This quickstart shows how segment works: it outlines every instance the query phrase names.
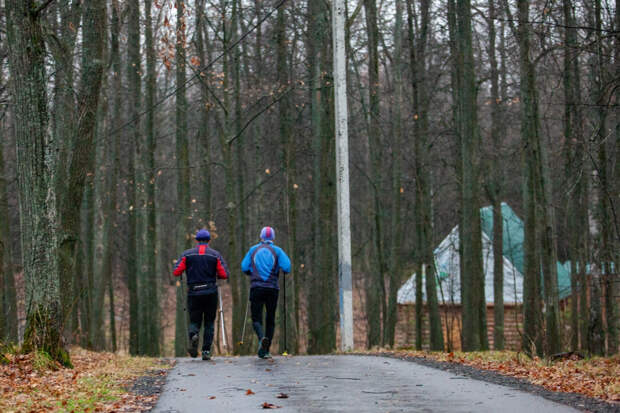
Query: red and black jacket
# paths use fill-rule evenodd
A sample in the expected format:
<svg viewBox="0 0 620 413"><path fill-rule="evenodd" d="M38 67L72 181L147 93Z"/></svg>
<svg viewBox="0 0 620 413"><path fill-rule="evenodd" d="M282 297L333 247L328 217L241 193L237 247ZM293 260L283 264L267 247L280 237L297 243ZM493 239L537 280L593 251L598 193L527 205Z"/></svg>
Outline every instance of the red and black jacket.
<svg viewBox="0 0 620 413"><path fill-rule="evenodd" d="M187 277L188 295L202 295L217 292L216 279L228 279L229 272L225 261L219 252L209 247L207 243L199 243L194 248L184 251L180 258L177 262L173 274L179 277L185 270Z"/></svg>

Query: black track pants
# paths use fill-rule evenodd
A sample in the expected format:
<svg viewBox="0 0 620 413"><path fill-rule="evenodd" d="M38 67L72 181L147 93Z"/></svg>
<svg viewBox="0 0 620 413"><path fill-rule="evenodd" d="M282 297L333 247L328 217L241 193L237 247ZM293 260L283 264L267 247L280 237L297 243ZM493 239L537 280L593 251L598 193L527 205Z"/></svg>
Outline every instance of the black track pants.
<svg viewBox="0 0 620 413"><path fill-rule="evenodd" d="M210 351L214 336L214 324L218 302L218 294L217 291L213 293L202 295L192 295L188 296L188 304L190 320L189 331L189 336L190 340L193 335L199 333L204 318L204 333L202 351L206 350Z"/></svg>
<svg viewBox="0 0 620 413"><path fill-rule="evenodd" d="M270 345L274 335L275 325L275 317L278 299L279 290L273 288L255 287L250 290L251 313L252 317L253 327L260 341L264 337L268 337ZM266 309L265 332L263 336L263 305Z"/></svg>

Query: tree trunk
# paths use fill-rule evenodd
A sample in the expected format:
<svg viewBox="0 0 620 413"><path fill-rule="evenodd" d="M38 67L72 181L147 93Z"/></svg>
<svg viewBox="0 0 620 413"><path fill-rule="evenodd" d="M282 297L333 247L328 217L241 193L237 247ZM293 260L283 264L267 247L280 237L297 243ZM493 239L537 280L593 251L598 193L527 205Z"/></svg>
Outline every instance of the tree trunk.
<svg viewBox="0 0 620 413"><path fill-rule="evenodd" d="M205 161L209 167L205 168L201 171L204 181L205 210L209 213L208 218L213 221L212 194L212 178L210 169L211 161L211 148L209 134L209 91L204 78L206 74L203 72L200 76L201 84L201 103L200 118L199 139L204 149L204 155ZM208 39L203 20L204 6L204 0L198 0L196 7L196 48L200 61L203 66L210 60L210 56L207 52Z"/></svg>
<svg viewBox="0 0 620 413"><path fill-rule="evenodd" d="M331 60L329 30L329 8L321 2L308 1L309 17L309 30L308 55L310 71L311 111L311 123L314 159L312 179L314 184L313 202L315 206L313 220L313 233L312 270L316 278L309 284L310 298L308 304L308 352L314 354L330 352L335 346L335 300L336 282L333 252L334 248L333 227L334 197L331 191L335 187L334 178L334 144L332 107L333 103L331 85L327 84L324 73L331 70Z"/></svg>
<svg viewBox="0 0 620 413"><path fill-rule="evenodd" d="M524 322L523 347L528 354L543 355L543 328L541 306L540 270L541 264L538 247L537 225L540 219L537 210L540 193L538 185L540 179L538 166L539 152L539 122L534 67L530 59L529 18L529 3L525 0L518 0L519 15L518 35L520 59L520 71L521 85L520 89L522 109L521 114L521 134L524 150L524 171L523 194L525 210L524 267Z"/></svg>
<svg viewBox="0 0 620 413"><path fill-rule="evenodd" d="M285 320L287 326L286 339L280 339L280 352L298 352L296 317L293 310L296 306L295 270L296 256L296 215L295 164L294 153L295 143L294 136L291 132L290 108L291 102L287 95L280 100L278 107L280 140L282 144L282 164L284 168L284 179L285 189L284 212L287 224L287 230L288 250L293 262L291 273L283 277L282 283L286 283L285 293L286 297L282 293L282 301L287 302L285 307L281 301L281 320ZM287 21L285 7L283 6L278 9L276 38L277 44L277 73L279 93L283 93L291 85L288 77L286 31Z"/></svg>
<svg viewBox="0 0 620 413"><path fill-rule="evenodd" d="M614 190L616 194L620 194L620 105L618 92L616 92L615 103L616 103L615 116L615 168L614 166L615 174L613 178L616 184ZM617 284L620 277L620 224L616 215L615 220L615 234L613 247L615 252L614 261L614 267L611 271L616 281L609 286L610 292L608 293L617 298L619 289ZM614 40L614 68L613 72L617 79L620 74L620 0L615 0L615 28L616 34ZM615 196L612 206L616 212L620 211L620 196ZM609 345L609 353L615 354L620 350L617 341L615 347ZM618 335L619 324L617 319L612 323Z"/></svg>
<svg viewBox="0 0 620 413"><path fill-rule="evenodd" d="M458 100L457 104L458 110L457 129L460 137L462 182L461 198L463 215L462 224L459 229L462 235L462 242L460 246L462 253L461 285L463 293L463 350L470 351L488 348L486 325L486 307L484 289L484 277L482 263L482 247L479 204L479 157L480 140L477 122L477 113L476 92L472 40L471 15L471 5L469 0L456 0L456 43L458 64L456 68L457 76L461 79L457 95Z"/></svg>
<svg viewBox="0 0 620 413"><path fill-rule="evenodd" d="M185 47L186 43L185 6L184 1L178 1L177 6L176 39L176 141L177 181L177 248L179 253L191 247L192 239L191 235L192 229L192 220L190 186L189 150L187 139L187 109L186 86L186 54ZM179 357L186 355L188 339L187 331L186 288L181 278L181 282L177 282L176 301L175 356Z"/></svg>
<svg viewBox="0 0 620 413"><path fill-rule="evenodd" d="M117 345L116 326L115 313L114 292L113 277L110 278L108 285L109 306L110 340L111 344L110 348L112 352L116 352L118 348Z"/></svg>
<svg viewBox="0 0 620 413"><path fill-rule="evenodd" d="M416 337L415 342L416 350L421 350L423 343L423 285L424 261L426 254L426 248L423 252L426 245L426 235L423 223L423 216L421 212L425 193L422 189L427 187L423 181L425 172L422 168L423 159L421 153L425 147L422 143L423 139L420 124L420 113L414 113L414 128L415 136L414 151L416 160L415 167L416 186L415 190L416 200L415 210L416 238L416 252L414 258L418 264L415 281L415 319ZM412 1L407 0L408 26L410 57L410 65L413 69L411 76L414 112L420 112L420 90L419 70L425 66L420 64L420 52L425 50L424 42L426 35L424 30L419 30L423 32L416 41L415 32L419 29L413 26L417 24L417 16Z"/></svg>
<svg viewBox="0 0 620 413"><path fill-rule="evenodd" d="M490 98L492 107L491 112L491 133L492 151L489 172L489 196L491 200L493 211L493 234L492 239L494 260L493 264L494 284L494 350L504 350L504 270L503 238L502 194L503 174L501 159L502 142L501 137L505 132L503 127L502 110L504 103L499 96L499 74L496 53L496 33L495 22L497 15L495 1L489 0L488 4L489 12L488 22L489 28L489 47L488 51L491 69L491 94Z"/></svg>
<svg viewBox="0 0 620 413"><path fill-rule="evenodd" d="M602 297L601 290L601 276L596 273L592 273L590 279L590 289L591 293L590 300L590 312L588 336L589 352L595 355L601 356L605 354L605 335L603 325L601 302Z"/></svg>
<svg viewBox="0 0 620 413"><path fill-rule="evenodd" d="M91 326L94 331L92 344L94 349L101 351L106 350L105 299L111 273L110 261L106 258L111 255L110 250L111 217L109 201L111 197L108 192L109 178L111 174L108 170L108 165L111 165L110 156L110 145L105 145L103 139L98 139L94 145L96 153L94 175L90 177L88 185L92 188L89 192L89 198L83 205L94 226L94 230L90 233L83 231L82 236L87 235L93 239L92 244L95 248L89 248L89 254L88 261L93 263L92 267L94 272L92 298L93 296L93 319Z"/></svg>
<svg viewBox="0 0 620 413"><path fill-rule="evenodd" d="M369 347L382 345L382 321L385 317L385 283L384 279L385 261L383 250L383 233L381 192L382 188L382 153L380 115L380 87L378 57L379 32L377 22L377 13L376 0L364 0L364 4L368 41L369 121L368 125L370 165L371 169L370 176L373 195L369 209L373 214L373 230L370 235L374 246L372 254L375 258L375 267L371 270L369 286L366 291L366 298L368 325L367 335Z"/></svg>
<svg viewBox="0 0 620 413"><path fill-rule="evenodd" d="M79 2L72 0L63 0L61 4L63 11L60 17L58 36L60 43L58 47L51 47L54 56L55 72L53 118L52 116L54 138L58 145L59 156L57 172L54 184L59 197L58 206L61 212L60 223L64 228L62 214L64 208L62 199L69 189L68 177L71 159L72 147L76 140L76 124L78 120L75 109L77 103L74 80L74 59L77 31L82 13ZM75 251L78 240L78 235L65 233L59 236L61 254L59 263L60 267L61 299L63 311L63 320L65 340L69 342L72 340L71 333L73 329L70 316L73 300L72 294L75 271L75 252L72 256L70 250Z"/></svg>
<svg viewBox="0 0 620 413"><path fill-rule="evenodd" d="M403 237L401 200L403 196L401 192L402 185L401 174L401 153L397 148L401 147L403 140L403 132L402 107L404 103L403 96L403 83L402 79L403 69L402 56L403 0L395 0L396 11L393 30L394 46L393 72L394 84L393 120L394 128L392 147L392 203L390 224L391 228L391 238L389 268L389 287L387 311L385 318L383 343L394 348L397 317L397 293L401 283L402 274L402 261L401 254Z"/></svg>
<svg viewBox="0 0 620 413"><path fill-rule="evenodd" d="M129 126L129 146L127 155L128 163L127 172L128 176L126 190L128 207L127 236L127 278L128 282L130 323L129 328L129 348L130 354L139 354L143 347L140 341L142 339L140 321L140 295L138 289L137 240L136 206L137 202L136 193L136 147L140 144L141 128L141 121L139 116L141 105L141 68L140 45L140 7L139 0L128 0L128 41L127 76L129 85L128 108L129 119L131 119Z"/></svg>
<svg viewBox="0 0 620 413"><path fill-rule="evenodd" d="M596 139L598 143L598 162L597 175L599 179L598 186L598 203L600 231L600 257L602 273L601 277L604 288L605 314L605 319L607 326L607 334L608 354L614 354L618 348L617 313L616 295L614 295L615 285L611 263L614 259L612 234L613 224L611 218L611 194L613 190L609 178L607 151L607 99L605 86L608 82L606 67L608 63L604 58L602 25L601 18L601 0L595 0L596 53L597 57L595 64L594 74L596 91L595 101L597 106L598 124L596 130Z"/></svg>
<svg viewBox="0 0 620 413"><path fill-rule="evenodd" d="M62 291L69 292L62 294L65 327L73 309L74 298L70 296L73 291L72 283L75 277L77 250L80 232L80 209L87 174L92 172L94 155L93 142L97 120L97 114L104 67L103 54L105 35L105 2L101 0L89 2L85 6L83 14L83 28L81 76L77 101L77 122L75 134L70 141L70 155L68 171L63 189L58 195L60 225L59 229L59 269L61 276Z"/></svg>
<svg viewBox="0 0 620 413"><path fill-rule="evenodd" d="M590 8L590 24L595 27L595 48L596 52L590 56L590 75L593 83L592 94L592 100L595 104L596 109L592 111L593 136L595 136L599 162L593 161L592 165L599 180L593 177L597 190L594 194L595 204L600 231L599 248L600 275L596 270L590 273L590 301L588 329L588 350L595 355L603 355L605 351L605 334L602 313L602 292L601 288L605 280L606 263L609 258L609 245L607 191L606 126L606 111L604 107L607 103L603 88L605 81L603 67L601 21L601 0L595 0L593 10ZM592 154L596 147L592 145L589 149L588 154ZM590 155L590 159L594 160L594 156Z"/></svg>
<svg viewBox="0 0 620 413"><path fill-rule="evenodd" d="M154 156L156 147L155 134L155 115L153 110L148 110L146 114L145 132L146 138L142 150L143 186L142 190L146 192L143 198L143 237L142 266L141 271L146 305L144 307L146 312L145 321L146 339L145 354L151 356L157 356L160 352L159 344L160 340L159 300L158 296L159 284L156 274L157 240L155 198L155 185L156 177ZM155 70L156 58L152 22L152 0L145 0L145 13L146 17L145 26L146 70L146 93L145 108L154 108L156 92L156 74Z"/></svg>
<svg viewBox="0 0 620 413"><path fill-rule="evenodd" d="M415 69L412 74L412 82L414 109L414 132L416 136L414 145L416 178L416 204L417 262L422 268L418 273L424 274L425 280L427 303L429 313L430 345L431 350L443 350L444 345L442 327L439 312L433 250L433 239L431 187L428 138L429 132L429 109L430 101L428 93L428 81L426 59L426 53L430 23L430 16L431 0L423 0L420 6L421 22L420 33L417 40L417 45L413 44L414 40L413 23L409 27L412 51L410 53L411 64ZM413 8L409 0L408 7L411 22L415 19L413 15ZM421 277L416 286L421 289Z"/></svg>
<svg viewBox="0 0 620 413"><path fill-rule="evenodd" d="M84 286L84 292L82 308L84 312L82 319L86 330L83 336L83 346L93 350L95 341L95 336L98 332L95 321L99 315L97 312L104 309L94 307L95 292L96 293L94 269L95 268L94 259L95 244L94 239L95 235L94 224L95 226L94 188L92 176L90 176L86 183L81 207L82 237L83 241L81 250L77 257L81 260L82 277L81 282Z"/></svg>
<svg viewBox="0 0 620 413"><path fill-rule="evenodd" d="M70 365L69 356L62 343L62 310L60 296L60 283L58 261L58 239L56 233L58 224L56 194L54 183L56 168L56 145L48 133L49 120L47 106L45 57L46 51L40 13L36 11L36 4L31 0L23 1L7 0L5 10L7 17L7 34L17 142L17 167L21 221L20 226L22 237L23 265L26 283L26 328L24 338L23 350L27 352L39 350L47 353L54 359L65 365Z"/></svg>
<svg viewBox="0 0 620 413"><path fill-rule="evenodd" d="M4 156L4 143L0 143L0 261L0 296L0 316L3 320L2 330L0 333L0 341L7 343L18 343L17 301L16 296L15 281L13 272L12 253L12 243L9 219L8 206L6 171Z"/></svg>
<svg viewBox="0 0 620 413"><path fill-rule="evenodd" d="M601 308L601 275L594 273L590 277L590 318L588 322L588 348L589 352L600 357L605 354L605 332L603 328L603 320Z"/></svg>
<svg viewBox="0 0 620 413"><path fill-rule="evenodd" d="M320 198L321 177L320 172L320 145L322 108L321 107L321 63L320 54L325 32L327 28L325 21L325 7L319 2L307 0L308 16L308 50L307 55L309 70L309 84L311 112L312 148L314 154L312 176L314 206L318 205ZM319 283L315 282L308 284L309 291L308 314L308 341L307 350L311 355L320 353L320 312L318 305L321 301ZM312 273L320 275L320 268L319 261L322 251L320 214L318 208L314 207L312 215L312 240L313 244L312 253Z"/></svg>
<svg viewBox="0 0 620 413"><path fill-rule="evenodd" d="M569 257L571 257L571 284L572 288L571 305L571 350L575 351L579 350L579 298L577 260L579 250L580 238L583 237L582 231L576 230L579 226L578 210L583 207L579 204L583 201L580 193L582 179L579 175L578 166L583 162L584 154L578 150L578 143L583 139L581 127L581 111L577 104L580 100L580 85L577 37L575 26L574 8L571 0L564 0L563 5L565 32L564 65L563 75L565 99L564 129L566 168L567 179L577 179L575 190L570 193L568 202L569 206L567 213L567 227L576 229L571 232L569 243Z"/></svg>
<svg viewBox="0 0 620 413"><path fill-rule="evenodd" d="M229 150L234 158L235 174L231 176L236 192L236 198L234 202L236 208L234 222L237 226L235 230L236 244L236 250L229 251L233 273L240 273L239 263L248 244L247 235L247 204L245 200L245 170L246 162L244 156L244 137L242 132L235 141L234 146L229 145ZM234 109L234 126L229 132L242 130L242 113L240 71L241 73L240 49L238 44L232 51L232 74ZM239 26L241 7L240 0L234 0L231 14L230 41L234 43L239 39ZM249 279L244 276L237 278L239 303L247 303L249 299ZM244 317L242 304L234 307L239 321L237 332L242 331ZM237 350L245 354L253 351L250 340ZM247 320L246 330L251 329L251 320ZM229 229L234 228L229 225Z"/></svg>

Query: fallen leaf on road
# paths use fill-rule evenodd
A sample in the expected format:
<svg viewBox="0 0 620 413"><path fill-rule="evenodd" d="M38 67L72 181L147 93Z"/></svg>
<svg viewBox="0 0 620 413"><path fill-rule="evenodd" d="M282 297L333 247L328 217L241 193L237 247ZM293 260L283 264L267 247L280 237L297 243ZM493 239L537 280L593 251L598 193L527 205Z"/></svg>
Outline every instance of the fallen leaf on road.
<svg viewBox="0 0 620 413"><path fill-rule="evenodd" d="M247 395L253 395L256 393L251 390L252 389L247 389L246 394Z"/></svg>
<svg viewBox="0 0 620 413"><path fill-rule="evenodd" d="M282 407L283 406L278 406L271 403L265 402L262 404L262 408L265 409L277 409Z"/></svg>
<svg viewBox="0 0 620 413"><path fill-rule="evenodd" d="M281 393L276 396L276 397L280 399L286 399L290 397L288 395L284 393Z"/></svg>
<svg viewBox="0 0 620 413"><path fill-rule="evenodd" d="M210 396L209 399L212 400L216 398L216 396Z"/></svg>
<svg viewBox="0 0 620 413"><path fill-rule="evenodd" d="M268 371L272 371L272 369L268 368L266 368L265 371L270 372Z"/></svg>

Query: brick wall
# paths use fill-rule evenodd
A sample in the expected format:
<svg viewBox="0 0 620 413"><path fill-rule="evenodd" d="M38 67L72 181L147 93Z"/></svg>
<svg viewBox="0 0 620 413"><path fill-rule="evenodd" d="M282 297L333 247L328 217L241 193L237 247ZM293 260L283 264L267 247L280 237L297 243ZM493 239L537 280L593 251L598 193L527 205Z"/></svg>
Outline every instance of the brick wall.
<svg viewBox="0 0 620 413"><path fill-rule="evenodd" d="M443 328L445 348L448 350L461 350L460 338L461 328L461 308L458 304L453 306L440 306L440 314ZM415 305L398 305L398 319L395 342L396 347L415 347ZM505 344L505 349L516 350L520 350L522 324L523 320L521 306L511 306L507 305L504 310L505 314L504 328ZM490 348L493 349L493 329L494 325L493 306L487 306L487 329ZM423 349L429 349L429 341L428 310L424 306L423 315Z"/></svg>

